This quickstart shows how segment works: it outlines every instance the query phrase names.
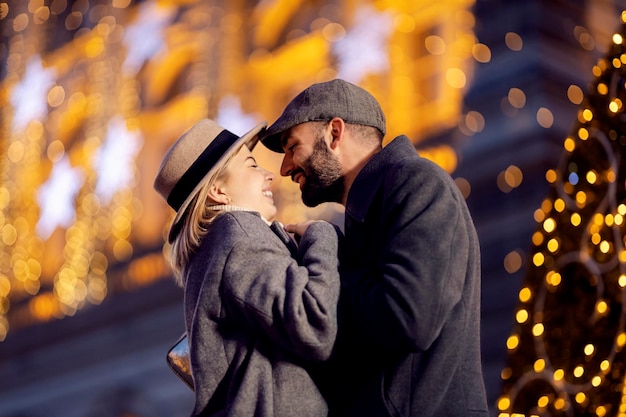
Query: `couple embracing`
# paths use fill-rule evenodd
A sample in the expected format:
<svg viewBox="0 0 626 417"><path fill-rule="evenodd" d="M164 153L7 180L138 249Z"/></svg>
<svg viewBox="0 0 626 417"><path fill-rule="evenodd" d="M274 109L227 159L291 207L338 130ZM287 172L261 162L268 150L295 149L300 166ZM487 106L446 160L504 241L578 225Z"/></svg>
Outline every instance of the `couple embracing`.
<svg viewBox="0 0 626 417"><path fill-rule="evenodd" d="M155 188L176 212L168 235L173 271L184 291L184 310L196 400L191 416L361 417L488 416L480 356L480 246L467 205L451 177L432 162L419 157L407 136L399 136L382 147L387 125L380 105L370 93L351 83L338 79L312 85L295 97L271 126L262 123L240 137L208 119L198 122L169 147L155 180ZM272 195L273 174L258 165L251 151L259 141L270 150L284 154L279 173L299 184L304 204L312 207L325 202L338 202L346 208L343 234L337 226L321 220L283 225L274 219L277 211Z"/></svg>

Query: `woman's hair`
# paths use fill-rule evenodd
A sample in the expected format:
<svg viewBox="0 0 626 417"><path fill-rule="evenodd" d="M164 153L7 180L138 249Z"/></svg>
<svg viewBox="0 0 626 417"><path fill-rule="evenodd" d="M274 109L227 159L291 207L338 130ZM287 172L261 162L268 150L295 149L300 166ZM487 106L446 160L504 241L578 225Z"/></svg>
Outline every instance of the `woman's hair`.
<svg viewBox="0 0 626 417"><path fill-rule="evenodd" d="M207 233L211 223L224 210L219 210L209 209L209 206L216 204L208 196L208 190L216 181L222 179L229 164L236 154L236 151L223 163L222 167L209 177L193 198L181 220L182 223L180 232L171 244L169 260L174 274L174 280L178 286L184 287L184 270L193 255L200 246L204 237Z"/></svg>

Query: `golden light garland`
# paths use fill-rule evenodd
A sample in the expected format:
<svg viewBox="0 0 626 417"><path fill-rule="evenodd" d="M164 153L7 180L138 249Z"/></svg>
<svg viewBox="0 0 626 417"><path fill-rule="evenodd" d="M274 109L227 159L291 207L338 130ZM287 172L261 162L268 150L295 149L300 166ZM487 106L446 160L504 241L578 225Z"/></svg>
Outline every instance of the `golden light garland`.
<svg viewBox="0 0 626 417"><path fill-rule="evenodd" d="M539 227L532 239L533 252L523 288L519 291L519 306L515 316L516 325L506 343L509 354L506 368L502 370L503 393L496 403L501 417L517 415L560 416L626 416L625 390L626 360L623 349L626 342L626 199L626 135L626 117L622 103L626 98L626 49L622 43L626 32L626 12L624 12L622 33L615 33L608 55L593 68L595 80L580 108L576 125L563 144L564 152L558 168L546 172L546 178L551 185L550 195L534 214Z"/></svg>
<svg viewBox="0 0 626 417"><path fill-rule="evenodd" d="M489 62L490 49L476 41L473 32L472 0L368 1L329 3L313 11L306 2L260 2L249 11L247 2L207 2L199 0L80 2L30 0L0 1L0 21L7 41L4 53L7 72L0 86L2 110L0 153L0 341L4 340L10 328L17 329L36 322L72 315L88 305L101 303L107 295L136 288L170 276L161 252L164 231L172 212L152 190L151 182L161 157L171 142L201 117L215 117L224 112L224 104L232 98L242 118L275 119L289 98L310 83L341 75L355 57L343 61L342 43L359 42L358 36L369 36L370 49L383 54L376 63L368 62L358 82L379 98L389 118L389 138L403 132L417 141L429 134L454 127L461 116L462 95L472 76L472 61ZM40 206L40 193L61 163L81 179L73 199L73 218L43 236L36 230L44 208ZM128 168L135 178L106 198L97 190L101 181L114 173L102 172L96 161L112 140L115 126L121 126L124 134L139 137L143 145ZM283 222L338 214L339 207L304 209L296 186L278 176L276 197ZM46 105L41 114L32 115L21 128L13 123L23 118L13 101L24 84L37 85ZM456 151L447 145L421 151L451 172L457 167ZM481 114L464 115L463 132L470 137L485 127ZM279 165L277 156L259 148L259 161L269 167ZM458 180L469 194L469 183ZM149 44L159 38L162 44Z"/></svg>

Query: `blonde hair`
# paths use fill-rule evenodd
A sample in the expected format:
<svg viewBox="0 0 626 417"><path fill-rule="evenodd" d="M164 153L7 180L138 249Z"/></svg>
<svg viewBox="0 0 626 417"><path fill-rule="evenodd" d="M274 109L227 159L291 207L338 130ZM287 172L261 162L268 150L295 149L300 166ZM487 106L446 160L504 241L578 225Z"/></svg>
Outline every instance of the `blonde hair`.
<svg viewBox="0 0 626 417"><path fill-rule="evenodd" d="M224 212L224 210L216 210L212 207L215 203L208 195L208 191L215 182L223 178L229 164L237 152L234 152L223 164L216 172L206 179L205 183L195 195L188 207L185 214L181 220L181 229L171 245L169 253L169 262L174 274L174 280L178 286L183 287L185 283L185 268L193 255L200 246L209 229L210 225L218 215Z"/></svg>

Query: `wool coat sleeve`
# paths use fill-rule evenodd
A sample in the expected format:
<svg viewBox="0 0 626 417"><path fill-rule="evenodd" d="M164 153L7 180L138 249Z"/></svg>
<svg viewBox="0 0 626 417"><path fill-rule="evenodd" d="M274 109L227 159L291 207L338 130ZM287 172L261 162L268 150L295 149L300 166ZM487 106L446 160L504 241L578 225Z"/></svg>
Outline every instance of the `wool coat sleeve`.
<svg viewBox="0 0 626 417"><path fill-rule="evenodd" d="M367 266L346 271L342 276L342 295L350 318L349 323L360 328L354 334L363 338L362 342L387 350L414 351L426 351L439 335L454 308L461 299L467 269L469 237L463 217L463 201L451 178L447 177L428 161L417 164L412 162L397 165L386 174L379 191L374 217L365 221L376 225L375 249Z"/></svg>
<svg viewBox="0 0 626 417"><path fill-rule="evenodd" d="M339 290L338 252L339 236L334 225L322 221L311 224L300 240L299 253L301 262L285 254L285 250L258 239L242 239L232 248L225 265L222 284L222 294L224 306L232 317L289 353L304 360L323 360L328 358L332 350L337 332L337 305Z"/></svg>

